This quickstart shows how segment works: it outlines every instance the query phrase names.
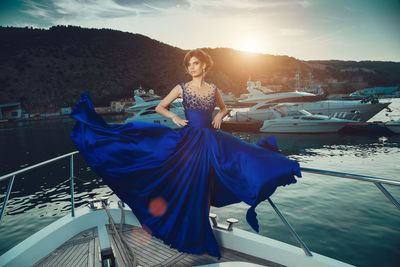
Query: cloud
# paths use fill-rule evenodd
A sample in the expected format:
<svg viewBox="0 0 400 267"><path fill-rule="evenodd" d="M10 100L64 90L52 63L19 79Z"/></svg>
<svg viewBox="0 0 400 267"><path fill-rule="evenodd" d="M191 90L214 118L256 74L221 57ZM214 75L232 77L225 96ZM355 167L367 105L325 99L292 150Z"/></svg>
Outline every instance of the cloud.
<svg viewBox="0 0 400 267"><path fill-rule="evenodd" d="M246 18L268 18L270 19L280 17L288 17L288 15L305 9L311 5L309 1L289 0L200 0L190 0L190 6L189 11L199 14L201 16L209 18L220 18L229 17L239 19Z"/></svg>
<svg viewBox="0 0 400 267"><path fill-rule="evenodd" d="M186 0L174 0L170 1L156 0L150 0L148 1L142 0L64 0L60 1L56 0L44 0L40 1L28 0L23 0L26 8L22 11L32 17L50 22L54 24L68 22L75 23L83 20L98 19L110 19L134 17L140 15L154 15L172 8L186 8L190 6L189 2Z"/></svg>
<svg viewBox="0 0 400 267"><path fill-rule="evenodd" d="M121 6L129 6L134 7L141 6L145 6L157 8L162 8L183 7L187 7L191 4L186 0L112 0L116 3Z"/></svg>
<svg viewBox="0 0 400 267"><path fill-rule="evenodd" d="M203 1L194 0L91 0L22 0L26 8L21 11L33 18L46 22L48 24L73 24L90 21L107 22L103 20L110 20L122 18L130 19L134 17L177 16L190 12L200 17L242 16L257 15L257 14L270 17L296 10L310 6L310 2L306 0L201 0Z"/></svg>
<svg viewBox="0 0 400 267"><path fill-rule="evenodd" d="M281 35L286 36L301 36L305 34L306 32L305 30L301 29L281 29Z"/></svg>

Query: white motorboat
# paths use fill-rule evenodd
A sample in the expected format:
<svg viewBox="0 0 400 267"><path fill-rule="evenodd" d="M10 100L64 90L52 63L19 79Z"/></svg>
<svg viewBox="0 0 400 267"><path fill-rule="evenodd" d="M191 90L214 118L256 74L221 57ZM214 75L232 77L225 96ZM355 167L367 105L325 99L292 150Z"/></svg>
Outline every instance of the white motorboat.
<svg viewBox="0 0 400 267"><path fill-rule="evenodd" d="M173 123L172 120L165 117L159 114L155 110L157 106L162 100L157 98L146 101L138 95L135 95L135 100L136 102L134 106L128 108L127 110L129 117L125 121L125 123L138 121L147 122L157 123L161 124L166 125L172 128L178 128L178 126ZM184 111L181 99L178 99L171 103L168 109L175 114L176 114L182 118L186 118L185 117Z"/></svg>
<svg viewBox="0 0 400 267"><path fill-rule="evenodd" d="M261 132L280 133L334 133L338 131L347 124L354 121L325 116L323 115L314 115L305 110L301 109L298 105L281 104L268 108L262 115L266 117L260 130Z"/></svg>
<svg viewBox="0 0 400 267"><path fill-rule="evenodd" d="M261 107L259 106L283 103L292 103L300 105L304 109L313 114L332 116L336 113L336 116L339 116L344 119L356 119L362 122L364 122L368 120L385 108L389 106L390 102L381 103L376 99L370 99L367 101L363 100L328 100L323 97L311 93L295 91L291 92L262 92L255 87L253 82L248 82L247 90L251 93L245 98L238 101L242 103L247 103L251 108L247 111L249 112L248 116L252 119L253 111ZM253 92L257 90L257 94Z"/></svg>
<svg viewBox="0 0 400 267"><path fill-rule="evenodd" d="M11 191L15 176L30 170L61 159L70 158L71 214L62 217L20 243L0 256L0 266L145 266L260 266L352 266L342 262L310 251L270 199L268 201L298 242L301 248L239 229L232 227L238 221L232 218L227 220L228 225L218 223L215 214L210 214L214 234L221 248L222 258L219 260L206 254L198 255L183 253L164 245L162 241L153 237L144 230L131 210L120 201L111 203L105 198L88 200L88 205L74 209L74 179L73 156L79 152L72 152L0 177L0 181L10 179L0 216L0 224Z"/></svg>
<svg viewBox="0 0 400 267"><path fill-rule="evenodd" d="M385 123L385 126L392 132L396 134L400 134L400 119L396 120L392 120Z"/></svg>

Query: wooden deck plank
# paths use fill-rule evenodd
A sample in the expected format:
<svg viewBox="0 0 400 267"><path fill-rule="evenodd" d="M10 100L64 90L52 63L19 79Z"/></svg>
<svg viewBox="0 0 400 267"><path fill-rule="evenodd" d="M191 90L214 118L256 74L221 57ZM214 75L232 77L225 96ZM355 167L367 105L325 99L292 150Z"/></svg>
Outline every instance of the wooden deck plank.
<svg viewBox="0 0 400 267"><path fill-rule="evenodd" d="M154 257L154 251L157 251L157 257L162 261L167 259L173 255L175 254L171 253L167 254L163 252L163 247L159 247L156 245L149 243L151 244L143 246L139 246L132 240L126 240L127 244L135 251L140 251L151 256L152 254Z"/></svg>
<svg viewBox="0 0 400 267"><path fill-rule="evenodd" d="M88 247L85 252L85 253L80 254L79 258L76 260L74 265L68 265L71 266L78 266L87 267L87 262L88 252L87 254L88 249ZM87 244L86 245L87 247Z"/></svg>
<svg viewBox="0 0 400 267"><path fill-rule="evenodd" d="M204 257L204 255L188 255L189 259L191 259L192 265L202 265L212 263L218 262L215 258L215 260Z"/></svg>
<svg viewBox="0 0 400 267"><path fill-rule="evenodd" d="M77 266L77 263L83 254L86 252L85 249L86 244L78 244L71 247L75 248L73 249L73 253L69 254L69 257L64 259L64 260L61 264L64 266L68 265L71 266Z"/></svg>
<svg viewBox="0 0 400 267"><path fill-rule="evenodd" d="M177 266L194 266L195 264L194 260L191 258L185 258L185 259L178 263L177 262Z"/></svg>
<svg viewBox="0 0 400 267"><path fill-rule="evenodd" d="M88 253L88 249L85 251L84 247L88 248L88 243L97 235L97 229L98 228L94 227L81 232L76 235L68 240L50 253L45 257L38 261L34 266L64 266L69 265L69 266L77 260L81 260L87 257L83 254ZM78 263L79 265L83 264Z"/></svg>
<svg viewBox="0 0 400 267"><path fill-rule="evenodd" d="M156 251L159 252L165 256L167 258L177 253L177 250L173 249L159 241L159 240L153 237L149 240L148 236L144 237L143 235L138 234L131 237L134 237L132 238L128 238L128 241L133 242L134 246L137 247L143 247L137 244L139 244L143 243L143 244L147 243L158 250Z"/></svg>
<svg viewBox="0 0 400 267"><path fill-rule="evenodd" d="M177 254L163 262L162 263L163 266L175 266L176 264L177 263L184 259L187 255L188 254L182 253L177 253Z"/></svg>
<svg viewBox="0 0 400 267"><path fill-rule="evenodd" d="M57 261L57 258L61 256L62 256L63 251L57 249L53 251L41 260L36 263L35 266L45 266L43 267L51 266L51 263Z"/></svg>
<svg viewBox="0 0 400 267"><path fill-rule="evenodd" d="M100 256L100 245L98 236L94 238L94 266L97 267L102 267L102 264ZM91 267L90 265L89 267Z"/></svg>
<svg viewBox="0 0 400 267"><path fill-rule="evenodd" d="M67 246L55 252L60 256L54 258L55 260L51 262L49 262L48 266L62 266L65 261L67 261L71 254L73 254L75 249L75 246Z"/></svg>
<svg viewBox="0 0 400 267"><path fill-rule="evenodd" d="M88 253L87 262L87 266L92 267L90 266L94 266L94 252L95 244L94 246L95 239L92 239L88 244Z"/></svg>
<svg viewBox="0 0 400 267"><path fill-rule="evenodd" d="M144 265L149 266L157 265L158 263L162 262L162 260L158 260L154 257L155 253L155 252L159 252L157 250L153 250L153 254L149 254L149 252L139 247L133 247L134 254L138 261L140 265ZM133 244L129 242L132 242L133 241L127 241L128 245L132 249Z"/></svg>
<svg viewBox="0 0 400 267"><path fill-rule="evenodd" d="M142 249L144 248L138 247L134 247L133 250L135 255L139 258L151 259L152 260L147 260L148 262L152 262L156 264L158 262L156 257L155 259L154 255L156 250L153 251L153 253L152 255L149 251ZM129 244L129 240L128 242L127 241L128 245L132 250L132 244Z"/></svg>
<svg viewBox="0 0 400 267"><path fill-rule="evenodd" d="M143 244L149 243L153 246L155 246L162 250L164 255L168 258L171 254L175 254L177 252L175 249L171 248L163 243L163 242L152 236L150 240L148 236L140 235L135 235L134 237L133 235L133 240L137 242L134 242L138 244L144 243Z"/></svg>
<svg viewBox="0 0 400 267"><path fill-rule="evenodd" d="M80 244L75 254L71 260L69 266L82 266L86 265L87 259L86 259L88 252L88 247L87 243L83 243L85 244ZM85 264L83 263L84 261L85 263Z"/></svg>
<svg viewBox="0 0 400 267"><path fill-rule="evenodd" d="M137 253L138 253L142 256L154 259L153 261L158 264L166 261L172 257L179 253L177 252L173 253L175 254L170 254L170 256L166 257L165 256L160 254L160 250L156 247L152 246L154 247L144 247L136 248Z"/></svg>
<svg viewBox="0 0 400 267"><path fill-rule="evenodd" d="M147 255L143 255L142 253L138 252L136 252L135 255L137 258L138 264L141 266L152 266L158 264L148 259Z"/></svg>
<svg viewBox="0 0 400 267"><path fill-rule="evenodd" d="M135 249L134 252L134 254L139 262L139 263L151 266L156 265L163 261L155 257L154 258L156 250L155 251L154 250L152 255L147 252L147 251L140 249Z"/></svg>
<svg viewBox="0 0 400 267"><path fill-rule="evenodd" d="M127 244L133 251L138 260L141 265L146 265L153 266L158 264L166 260L170 255L165 255L159 252L166 246L159 246L158 249L155 249L153 240L146 237L140 235L143 234L149 235L147 233L141 230L137 230L135 234L134 232L135 228L129 229L123 228L123 230L129 230L127 231L123 232L123 236ZM138 245L143 242L149 244L142 246ZM116 239L113 234L113 240L116 244ZM124 249L118 246L118 249L120 250ZM123 251L119 251L119 254L123 254ZM138 238L139 235L142 238ZM157 253L153 252L157 251Z"/></svg>
<svg viewBox="0 0 400 267"><path fill-rule="evenodd" d="M74 248L74 252L66 259L61 264L65 266L66 262L67 264L68 262L69 266L79 266L77 264L82 256L86 251L86 244L80 244L78 245L73 246Z"/></svg>
<svg viewBox="0 0 400 267"><path fill-rule="evenodd" d="M113 235L110 235L109 233L110 244L112 248L115 257L116 263L117 261L118 266L128 266L128 261L127 261L125 253L120 251L122 248L118 245L117 245Z"/></svg>
<svg viewBox="0 0 400 267"><path fill-rule="evenodd" d="M73 246L66 246L68 247L63 247L52 252L53 254L54 252L55 257L52 258L52 260L46 263L45 262L45 266L57 266L61 265L61 264L65 258L67 258L69 254L73 252Z"/></svg>
<svg viewBox="0 0 400 267"><path fill-rule="evenodd" d="M76 266L79 266L88 267L87 263L88 253L84 253L86 254L83 254L80 260L77 264Z"/></svg>

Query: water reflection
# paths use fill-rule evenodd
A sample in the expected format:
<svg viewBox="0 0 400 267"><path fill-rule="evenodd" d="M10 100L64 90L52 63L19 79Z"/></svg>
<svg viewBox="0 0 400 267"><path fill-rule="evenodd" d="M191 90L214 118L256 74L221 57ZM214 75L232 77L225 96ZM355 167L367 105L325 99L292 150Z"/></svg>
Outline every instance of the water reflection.
<svg viewBox="0 0 400 267"><path fill-rule="evenodd" d="M378 136L349 136L334 134L306 135L276 134L275 136L279 148L284 155L308 155L315 154L315 151L323 149L328 150L342 150L343 152L350 151L356 156L364 157L364 156L356 151L366 152L370 154L374 154L380 151L390 148L400 148L400 135L395 135L383 138ZM260 133L255 134L241 133L232 133L236 136L251 143L256 143L264 138L270 136L270 134Z"/></svg>

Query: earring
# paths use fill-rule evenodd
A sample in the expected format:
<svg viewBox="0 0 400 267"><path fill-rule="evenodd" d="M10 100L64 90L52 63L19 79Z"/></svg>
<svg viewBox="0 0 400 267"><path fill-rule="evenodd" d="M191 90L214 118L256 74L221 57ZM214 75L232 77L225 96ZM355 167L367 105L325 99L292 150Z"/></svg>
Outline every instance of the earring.
<svg viewBox="0 0 400 267"><path fill-rule="evenodd" d="M205 68L203 68L203 72L205 72Z"/></svg>

